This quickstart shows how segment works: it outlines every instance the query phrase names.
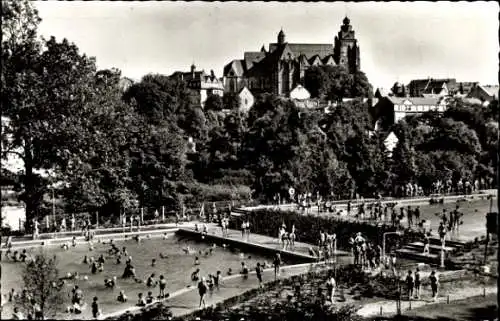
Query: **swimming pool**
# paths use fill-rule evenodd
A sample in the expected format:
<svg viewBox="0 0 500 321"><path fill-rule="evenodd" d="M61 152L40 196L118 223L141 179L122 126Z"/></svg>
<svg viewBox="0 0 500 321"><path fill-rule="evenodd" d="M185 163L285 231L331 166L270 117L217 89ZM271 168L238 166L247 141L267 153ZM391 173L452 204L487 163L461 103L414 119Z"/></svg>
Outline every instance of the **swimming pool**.
<svg viewBox="0 0 500 321"><path fill-rule="evenodd" d="M179 237L174 234L169 234L166 240L160 238L142 239L138 244L135 240L115 241L118 248L126 247L136 271L137 277L145 281L150 274L155 273L157 279L162 274L167 280L167 292L171 292L196 285L191 279L191 274L196 268L200 268L200 275L205 276L216 273L219 269L224 277L230 267L235 274L240 270L242 260L250 270L254 268L257 262L271 262L271 258L253 253L245 253L233 248L218 246L213 249L211 255L209 250L213 245ZM116 258L108 254L109 244L95 243L92 252L87 245L78 245L66 251L57 246L47 247L42 250L49 255L56 255L61 276L69 272L78 272L80 276L87 275L89 280L67 281L64 288L65 294L65 307L71 304L71 290L76 283L83 290L84 298L87 308L79 315L64 314L64 318L90 318L90 302L95 295L99 298L100 309L106 314L121 310L135 304L141 291L145 297L148 291L152 291L154 296L158 295L158 288L148 288L144 283L140 284L128 279L121 279L125 266L126 257L122 257L122 264L116 264ZM21 292L23 263L15 263L3 257L0 265L2 274L1 283L2 295L7 295L11 287ZM91 273L89 265L82 263L85 255L92 256L97 259L102 253L106 259L103 272ZM117 276L117 286L113 289L109 289L104 286L104 279ZM12 304L6 303L2 310L2 319L12 317ZM128 303L119 303L116 299L120 290L124 290L129 299ZM41 247L27 249L28 253L35 254L41 252ZM200 265L194 266L195 256L198 256ZM188 247L192 250L190 254L185 253L184 249ZM152 267L152 258L156 259L156 265ZM165 258L160 259L160 252Z"/></svg>

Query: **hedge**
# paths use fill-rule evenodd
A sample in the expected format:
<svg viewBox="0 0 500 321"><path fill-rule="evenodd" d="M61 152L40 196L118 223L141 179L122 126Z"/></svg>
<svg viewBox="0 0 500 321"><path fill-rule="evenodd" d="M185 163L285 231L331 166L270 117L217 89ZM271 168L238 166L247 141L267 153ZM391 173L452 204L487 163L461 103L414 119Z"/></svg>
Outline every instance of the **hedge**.
<svg viewBox="0 0 500 321"><path fill-rule="evenodd" d="M310 244L317 245L319 237L320 229L330 233L336 233L337 239L337 246L339 249L350 250L349 239L354 236L358 232L360 232L371 241L382 245L383 232L397 232L397 228L384 224L375 225L371 223L363 222L348 221L340 219L334 216L316 216L308 214L303 214L292 211L284 211L272 209L261 209L253 211L248 217L251 227L251 231L254 233L277 237L279 228L284 222L288 231L294 223L296 230L296 241ZM411 242L422 240L424 236L422 232L406 229L400 237L386 237L386 251L388 252L400 243L405 244ZM231 221L230 227L236 229L240 228L238 221Z"/></svg>

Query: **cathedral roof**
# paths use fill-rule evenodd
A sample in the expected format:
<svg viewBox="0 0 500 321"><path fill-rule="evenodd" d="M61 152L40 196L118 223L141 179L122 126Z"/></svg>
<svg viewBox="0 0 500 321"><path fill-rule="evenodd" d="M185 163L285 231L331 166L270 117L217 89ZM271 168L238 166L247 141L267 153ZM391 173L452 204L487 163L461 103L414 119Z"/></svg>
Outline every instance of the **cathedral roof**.
<svg viewBox="0 0 500 321"><path fill-rule="evenodd" d="M318 65L322 65L323 64L319 55L316 55L312 57L309 60L309 64L312 66Z"/></svg>
<svg viewBox="0 0 500 321"><path fill-rule="evenodd" d="M234 70L235 76L243 76L244 73L246 68L244 60L234 60L232 61L224 67L224 71L223 73L225 77L231 70L231 69Z"/></svg>
<svg viewBox="0 0 500 321"><path fill-rule="evenodd" d="M441 99L441 97L393 97L391 96L386 98L394 104L395 105L402 105L405 101L409 101L413 105L434 105L432 106L438 105Z"/></svg>
<svg viewBox="0 0 500 321"><path fill-rule="evenodd" d="M297 56L303 54L309 59L317 54L321 59L329 55L333 54L333 44L306 44L288 43L290 50ZM273 52L277 47L278 49L278 44L272 42L269 46L269 52Z"/></svg>
<svg viewBox="0 0 500 321"><path fill-rule="evenodd" d="M266 53L264 52L245 52L244 54L244 58L245 64L247 69L250 69L254 63L259 61L266 57Z"/></svg>

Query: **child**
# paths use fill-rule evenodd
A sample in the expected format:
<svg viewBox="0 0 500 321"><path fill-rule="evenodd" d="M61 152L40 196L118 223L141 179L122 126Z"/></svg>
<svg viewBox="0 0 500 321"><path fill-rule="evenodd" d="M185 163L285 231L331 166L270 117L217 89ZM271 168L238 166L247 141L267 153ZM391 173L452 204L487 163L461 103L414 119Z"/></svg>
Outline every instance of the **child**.
<svg viewBox="0 0 500 321"><path fill-rule="evenodd" d="M75 247L76 247L76 238L77 237L73 236L72 241L72 246Z"/></svg>
<svg viewBox="0 0 500 321"><path fill-rule="evenodd" d="M240 274L242 274L244 279L247 279L248 277L248 273L249 273L248 269L243 261L241 264L242 268L241 269Z"/></svg>
<svg viewBox="0 0 500 321"><path fill-rule="evenodd" d="M99 315L100 314L98 302L98 298L96 297L93 298L92 309L92 313L94 318L95 318L96 320Z"/></svg>
<svg viewBox="0 0 500 321"><path fill-rule="evenodd" d="M414 280L411 269L410 271L409 269L406 279L408 295L408 300L411 300L412 296L413 298Z"/></svg>
<svg viewBox="0 0 500 321"><path fill-rule="evenodd" d="M222 281L221 276L221 272L219 269L216 274L213 278L215 288L218 290L219 290L219 285L221 282Z"/></svg>
<svg viewBox="0 0 500 321"><path fill-rule="evenodd" d="M263 270L260 264L261 263L257 263L256 270L256 275L259 282L259 287L262 288L262 274Z"/></svg>
<svg viewBox="0 0 500 321"><path fill-rule="evenodd" d="M146 303L143 297L143 293L139 293L138 295L138 299L137 306L142 307L143 307L147 304Z"/></svg>
<svg viewBox="0 0 500 321"><path fill-rule="evenodd" d="M159 282L159 290L160 290L159 294L159 298L161 299L165 297L166 280L165 280L163 275L160 275Z"/></svg>
<svg viewBox="0 0 500 321"><path fill-rule="evenodd" d="M200 282L198 284L198 289L200 298L200 302L199 307L201 307L202 303L204 308L206 307L205 300L204 298L207 291L207 287L205 283L205 278L202 278Z"/></svg>
<svg viewBox="0 0 500 321"><path fill-rule="evenodd" d="M121 290L117 298L117 301L123 303L127 302L127 296L125 295L123 290Z"/></svg>
<svg viewBox="0 0 500 321"><path fill-rule="evenodd" d="M429 278L431 283L432 297L434 301L435 301L438 295L438 289L439 281L435 271L432 271L430 276Z"/></svg>
<svg viewBox="0 0 500 321"><path fill-rule="evenodd" d="M154 298L151 291L149 291L147 296L146 299L146 304L149 304L153 303L154 299Z"/></svg>
<svg viewBox="0 0 500 321"><path fill-rule="evenodd" d="M420 289L421 285L419 269L417 266L414 276L415 296L416 299L420 299Z"/></svg>
<svg viewBox="0 0 500 321"><path fill-rule="evenodd" d="M196 269L191 275L191 280L196 282L197 281L199 280L199 275L200 269Z"/></svg>
<svg viewBox="0 0 500 321"><path fill-rule="evenodd" d="M274 268L275 278L280 275L280 271L281 259L279 252L278 254L277 252L273 262Z"/></svg>
<svg viewBox="0 0 500 321"><path fill-rule="evenodd" d="M147 280L146 285L149 287L153 287L158 283L155 280L155 273L154 273L150 275Z"/></svg>

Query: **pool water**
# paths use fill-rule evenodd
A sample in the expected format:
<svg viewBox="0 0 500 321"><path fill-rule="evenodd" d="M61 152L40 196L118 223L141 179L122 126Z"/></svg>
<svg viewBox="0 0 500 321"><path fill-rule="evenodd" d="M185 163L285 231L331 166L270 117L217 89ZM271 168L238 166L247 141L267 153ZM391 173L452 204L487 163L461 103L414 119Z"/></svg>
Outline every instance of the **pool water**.
<svg viewBox="0 0 500 321"><path fill-rule="evenodd" d="M137 277L145 281L151 273L155 273L157 281L161 274L167 279L167 292L171 292L185 288L189 285L196 287L196 283L191 281L191 274L196 268L200 268L200 276L207 276L220 270L224 277L230 267L237 274L241 268L242 260L251 271L258 262L271 262L271 258L258 255L254 253L242 253L237 250L217 247L209 253L210 244L196 242L170 234L166 240L161 239L142 239L139 244L134 240L114 241L118 248L126 246L128 254L132 256L132 264L135 268ZM71 302L71 290L76 283L83 290L84 298L87 307L83 314L77 317L81 318L90 313L90 305L94 296L99 298L100 309L106 314L123 309L136 303L138 298L138 293L142 292L145 298L148 291L152 291L154 296L158 295L158 288L149 288L143 283L141 284L129 279L121 279L125 266L126 258L122 256L122 264L117 264L114 256L108 254L109 244L96 243L90 252L88 245L78 245L66 251L57 246L49 247L43 250L50 256L56 255L61 276L78 271L80 276L87 275L89 281L66 281L65 292L65 306L69 306ZM2 295L6 298L10 289L14 288L19 293L22 289L22 271L25 263L15 263L2 256L1 269L1 283ZM83 263L84 256L93 256L96 260L102 253L105 258L104 271L92 275L89 265ZM117 286L113 289L109 289L104 286L104 279L117 276ZM2 319L12 317L12 304L7 303L2 310ZM128 303L119 303L116 299L121 289L128 297ZM28 249L28 253L40 253L40 247ZM186 254L183 250L188 246L193 250L194 254ZM194 266L195 256L198 256L200 265ZM152 267L152 258L156 258L156 265ZM167 258L160 258L160 253Z"/></svg>

